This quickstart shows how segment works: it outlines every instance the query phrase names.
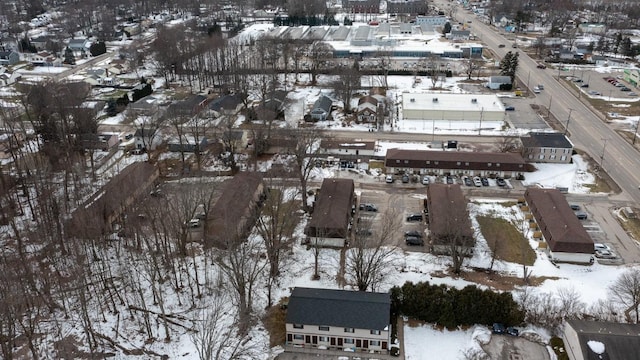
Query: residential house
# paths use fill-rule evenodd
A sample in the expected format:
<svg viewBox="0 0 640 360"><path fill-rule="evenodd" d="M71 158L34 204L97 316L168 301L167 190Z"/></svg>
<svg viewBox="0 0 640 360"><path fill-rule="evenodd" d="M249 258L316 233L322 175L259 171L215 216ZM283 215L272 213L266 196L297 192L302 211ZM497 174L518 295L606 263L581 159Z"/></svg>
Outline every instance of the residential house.
<svg viewBox="0 0 640 360"><path fill-rule="evenodd" d="M205 222L205 247L216 247L225 248L236 242L242 241L254 225L258 214L258 210L265 198L265 188L261 174L256 172L239 172L231 179L224 182L220 190L220 196L211 209Z"/></svg>
<svg viewBox="0 0 640 360"><path fill-rule="evenodd" d="M472 256L475 243L470 219L467 210L467 202L462 192L460 185L452 184L433 183L428 186L427 191L428 222L429 226L431 252L437 254L451 255L454 245L460 253L466 256Z"/></svg>
<svg viewBox="0 0 640 360"><path fill-rule="evenodd" d="M390 307L391 302L389 293L381 293L296 287L289 298L286 319L286 345L300 347L342 351L363 352L370 354L387 354L391 340Z"/></svg>
<svg viewBox="0 0 640 360"><path fill-rule="evenodd" d="M37 51L41 51L46 50L48 45L53 42L57 42L57 41L54 37L48 36L38 36L40 37L32 38L30 41L31 45L34 46Z"/></svg>
<svg viewBox="0 0 640 360"><path fill-rule="evenodd" d="M593 261L594 243L576 215L571 209L563 194L556 189L527 188L524 196L531 212L537 223L548 246L549 254L552 259L557 262L565 262L589 264Z"/></svg>
<svg viewBox="0 0 640 360"><path fill-rule="evenodd" d="M326 140L321 140L320 147L325 154L337 157L338 159L343 160L357 161L363 159L371 159L375 154L375 141L357 141L346 139L338 139Z"/></svg>
<svg viewBox="0 0 640 360"><path fill-rule="evenodd" d="M318 246L343 247L348 239L352 207L355 203L354 183L352 179L326 178L317 194L314 205L312 218L304 232L309 238L309 242L314 245Z"/></svg>
<svg viewBox="0 0 640 360"><path fill-rule="evenodd" d="M514 153L483 152L447 151L394 149L387 149L385 160L386 173L405 173L428 174L451 174L473 176L521 177L525 172L533 171L533 166L526 163L520 154Z"/></svg>
<svg viewBox="0 0 640 360"><path fill-rule="evenodd" d="M310 116L313 121L324 121L330 118L330 115L332 107L332 100L328 97L322 94L315 102L311 111Z"/></svg>
<svg viewBox="0 0 640 360"><path fill-rule="evenodd" d="M78 38L76 39L72 39L68 41L67 47L75 53L87 52L89 43L86 38Z"/></svg>
<svg viewBox="0 0 640 360"><path fill-rule="evenodd" d="M500 90L502 85L512 85L511 77L509 76L492 76L489 78L489 82L486 83L486 87L487 87L493 90Z"/></svg>
<svg viewBox="0 0 640 360"><path fill-rule="evenodd" d="M127 72L125 64L116 60L115 60L105 67L106 72L107 71L106 75L107 77L112 76L125 74Z"/></svg>
<svg viewBox="0 0 640 360"><path fill-rule="evenodd" d="M85 134L81 136L81 143L83 148L89 150L89 149L94 150L108 151L110 149L118 145L119 143L119 136L112 134Z"/></svg>
<svg viewBox="0 0 640 360"><path fill-rule="evenodd" d="M176 152L195 153L197 149L198 151L202 151L208 146L208 141L206 137L201 137L198 142L195 137L191 135L183 135L179 137L175 136L167 140L168 151L172 152Z"/></svg>
<svg viewBox="0 0 640 360"><path fill-rule="evenodd" d="M589 60L597 66L606 66L608 63L608 59L606 56L600 55L596 55L592 54L589 59Z"/></svg>
<svg viewBox="0 0 640 360"><path fill-rule="evenodd" d="M147 193L159 176L159 171L157 167L146 162L133 162L116 175L105 185L74 211L70 220L65 223L65 234L72 237L94 239L113 231L112 225L134 201L142 195Z"/></svg>
<svg viewBox="0 0 640 360"><path fill-rule="evenodd" d="M471 33L469 30L451 30L451 31L448 35L447 33L447 38L452 41L467 41L470 39Z"/></svg>
<svg viewBox="0 0 640 360"><path fill-rule="evenodd" d="M508 15L502 14L496 14L491 16L491 24L499 28L506 28L511 22L510 17L509 19Z"/></svg>
<svg viewBox="0 0 640 360"><path fill-rule="evenodd" d="M241 108L243 104L243 100L241 96L236 94L231 95L224 95L210 101L208 105L208 109L212 111L217 116L225 115L229 115L237 113Z"/></svg>
<svg viewBox="0 0 640 360"><path fill-rule="evenodd" d="M162 116L163 113L166 112L166 103L152 95L149 95L142 98L135 102L130 102L128 105L127 110L133 117L144 116Z"/></svg>
<svg viewBox="0 0 640 360"><path fill-rule="evenodd" d="M57 58L56 56L46 51L39 51L38 53L30 55L29 58L30 63L35 66L59 66L62 64L62 60Z"/></svg>
<svg viewBox="0 0 640 360"><path fill-rule="evenodd" d="M640 324L606 322L573 319L565 321L562 331L562 339L564 343L564 348L570 360L633 360L637 359L640 352L640 343L639 339L640 329Z"/></svg>
<svg viewBox="0 0 640 360"><path fill-rule="evenodd" d="M356 117L358 122L363 123L368 123L379 124L383 118L384 109L383 104L378 101L378 99L372 96L368 95L360 98L356 110Z"/></svg>
<svg viewBox="0 0 640 360"><path fill-rule="evenodd" d="M288 92L281 90L276 90L266 94L264 100L260 102L258 106L254 108L255 114L257 119L261 120L284 119L285 109L285 103Z"/></svg>
<svg viewBox="0 0 640 360"><path fill-rule="evenodd" d="M185 121L194 116L204 109L207 104L207 97L202 95L192 94L182 99L174 102L168 106L167 111L167 115L171 117L182 117Z"/></svg>
<svg viewBox="0 0 640 360"><path fill-rule="evenodd" d="M446 16L442 15L435 15L424 16L420 15L416 17L415 22L416 25L428 25L432 27L440 26L444 26L449 20Z"/></svg>
<svg viewBox="0 0 640 360"><path fill-rule="evenodd" d="M573 150L573 145L569 139L564 134L555 132L531 132L526 136L522 136L520 139L522 143L522 155L524 159L530 162L559 163L570 163Z"/></svg>
<svg viewBox="0 0 640 360"><path fill-rule="evenodd" d="M155 150L162 142L162 137L159 131L155 129L145 128L137 128L134 134L134 147L135 149L151 151Z"/></svg>
<svg viewBox="0 0 640 360"><path fill-rule="evenodd" d="M0 65L8 66L9 65L13 65L20 61L20 56L17 52L10 50L6 50L4 51L0 51Z"/></svg>

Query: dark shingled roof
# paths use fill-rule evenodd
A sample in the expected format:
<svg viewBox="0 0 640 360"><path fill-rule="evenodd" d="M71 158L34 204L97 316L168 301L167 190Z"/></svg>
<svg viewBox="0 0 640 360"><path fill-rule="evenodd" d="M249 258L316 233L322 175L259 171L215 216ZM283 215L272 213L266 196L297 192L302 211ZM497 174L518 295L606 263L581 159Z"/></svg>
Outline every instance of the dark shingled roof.
<svg viewBox="0 0 640 360"><path fill-rule="evenodd" d="M473 233L471 223L467 211L467 202L462 192L460 185L455 184L451 185L449 184L433 183L428 186L427 193L429 212L429 226L434 242L441 243L441 241L445 241L452 232L459 236L464 244L473 237Z"/></svg>
<svg viewBox="0 0 640 360"><path fill-rule="evenodd" d="M559 252L586 253L594 253L594 243L570 207L564 196L559 190L553 189L528 188L525 193L525 198L542 232L552 251Z"/></svg>
<svg viewBox="0 0 640 360"><path fill-rule="evenodd" d="M357 141L346 139L335 139L333 140L322 140L319 146L323 149L342 149L365 150L375 150L375 141Z"/></svg>
<svg viewBox="0 0 640 360"><path fill-rule="evenodd" d="M292 324L327 326L376 330L383 330L390 325L390 294L354 291L318 289L295 287L288 303L286 322Z"/></svg>
<svg viewBox="0 0 640 360"><path fill-rule="evenodd" d="M532 132L527 136L521 137L522 144L526 148L573 148L573 145L564 134L560 133L538 132Z"/></svg>
<svg viewBox="0 0 640 360"><path fill-rule="evenodd" d="M324 179L317 199L314 208L312 218L309 224L307 235L311 236L330 237L337 238L346 237L347 233L354 193L354 183L352 179L328 178Z"/></svg>
<svg viewBox="0 0 640 360"><path fill-rule="evenodd" d="M460 170L484 170L507 171L517 171L525 172L532 171L530 164L526 164L524 160L520 154L514 153L482 152L448 151L418 150L397 149L387 149L385 161L385 167L398 167L419 169L423 168L428 169L428 168Z"/></svg>
<svg viewBox="0 0 640 360"><path fill-rule="evenodd" d="M580 320L566 320L569 324L577 333L581 348L584 360L637 360L640 353L640 325L636 324L629 324L605 322L600 322ZM601 356L592 351L587 343L589 341L597 341L603 343L605 348L605 352Z"/></svg>

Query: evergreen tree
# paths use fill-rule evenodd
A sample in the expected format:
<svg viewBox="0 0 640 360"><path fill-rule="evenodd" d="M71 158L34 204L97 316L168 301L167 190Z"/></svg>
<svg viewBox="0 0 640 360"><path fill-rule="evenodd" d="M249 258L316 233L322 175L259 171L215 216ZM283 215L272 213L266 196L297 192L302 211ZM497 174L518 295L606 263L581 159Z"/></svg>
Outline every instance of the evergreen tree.
<svg viewBox="0 0 640 360"><path fill-rule="evenodd" d="M616 35L615 41L612 50L614 54L617 54L620 48L621 43L623 38L622 39L622 35L619 31Z"/></svg>
<svg viewBox="0 0 640 360"><path fill-rule="evenodd" d="M629 37L625 37L621 42L621 49L620 51L623 56L629 57L633 57L634 55L632 51L632 45L631 41Z"/></svg>
<svg viewBox="0 0 640 360"><path fill-rule="evenodd" d="M514 82L515 76L517 70L519 59L519 52L513 53L510 50L501 61L500 64L500 75L505 76L510 76L512 84Z"/></svg>
<svg viewBox="0 0 640 360"><path fill-rule="evenodd" d="M451 24L448 21L444 26L443 30L443 34L445 34L445 35L451 32L452 28Z"/></svg>
<svg viewBox="0 0 640 360"><path fill-rule="evenodd" d="M75 65L75 57L72 50L68 47L65 50L63 64Z"/></svg>
<svg viewBox="0 0 640 360"><path fill-rule="evenodd" d="M106 45L103 40L98 42L94 43L91 45L89 50L92 56L97 56L106 53Z"/></svg>

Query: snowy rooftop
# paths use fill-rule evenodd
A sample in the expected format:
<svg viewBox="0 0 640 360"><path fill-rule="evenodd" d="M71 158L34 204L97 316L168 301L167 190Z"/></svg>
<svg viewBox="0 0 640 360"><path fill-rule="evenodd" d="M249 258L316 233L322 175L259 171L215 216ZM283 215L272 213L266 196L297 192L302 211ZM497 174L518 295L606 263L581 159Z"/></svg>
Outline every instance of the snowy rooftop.
<svg viewBox="0 0 640 360"><path fill-rule="evenodd" d="M492 111L501 112L505 111L503 104L496 95L461 94L447 93L408 93L403 93L403 103L402 105L404 110L446 110L469 111Z"/></svg>

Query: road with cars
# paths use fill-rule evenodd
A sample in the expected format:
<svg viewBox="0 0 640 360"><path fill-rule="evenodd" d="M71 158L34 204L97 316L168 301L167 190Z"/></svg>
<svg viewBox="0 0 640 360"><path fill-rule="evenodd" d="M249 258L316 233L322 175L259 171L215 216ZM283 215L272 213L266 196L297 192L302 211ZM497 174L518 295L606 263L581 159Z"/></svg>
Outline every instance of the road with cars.
<svg viewBox="0 0 640 360"><path fill-rule="evenodd" d="M572 141L576 147L582 149L598 163L620 187L624 193L620 195L634 202L640 202L640 170L640 158L633 146L620 136L610 127L602 121L601 117L591 108L578 99L575 93L569 90L562 84L557 71L551 68L543 69L537 69L537 62L529 57L526 53L510 46L514 43L493 28L481 22L470 12L458 8L455 15L458 21L471 25L473 31L484 44L495 52L497 56L502 57L509 51L518 51L520 60L517 75L521 81L527 82L522 85L532 87L538 84L544 84L545 88L540 94L536 94L538 102L547 106L551 105L550 110L554 117L568 126ZM503 48L498 46L505 43Z"/></svg>

